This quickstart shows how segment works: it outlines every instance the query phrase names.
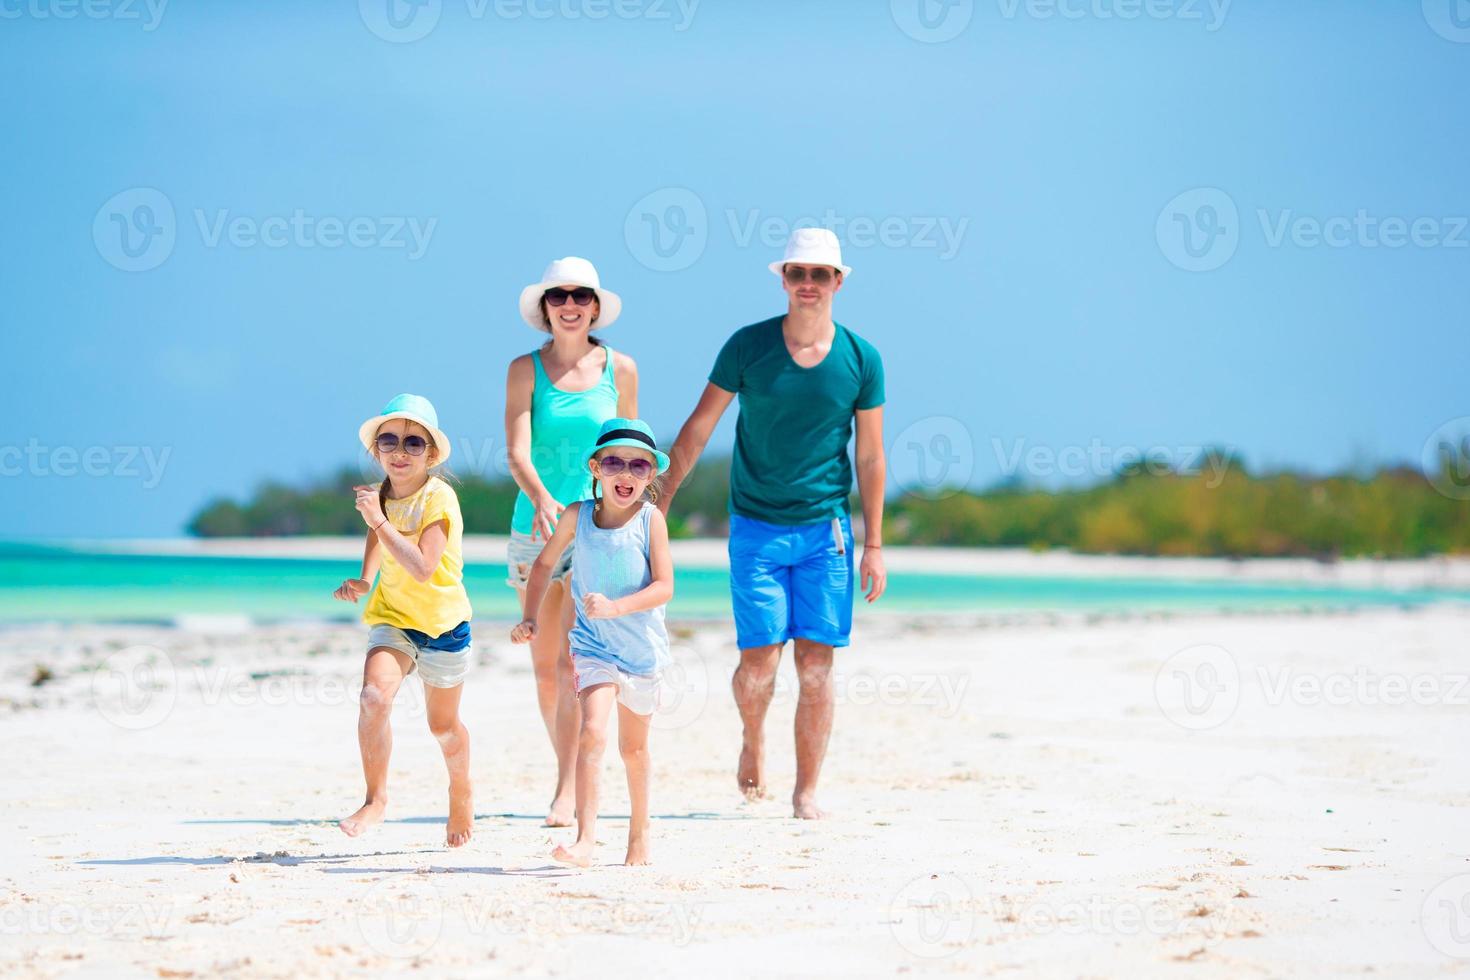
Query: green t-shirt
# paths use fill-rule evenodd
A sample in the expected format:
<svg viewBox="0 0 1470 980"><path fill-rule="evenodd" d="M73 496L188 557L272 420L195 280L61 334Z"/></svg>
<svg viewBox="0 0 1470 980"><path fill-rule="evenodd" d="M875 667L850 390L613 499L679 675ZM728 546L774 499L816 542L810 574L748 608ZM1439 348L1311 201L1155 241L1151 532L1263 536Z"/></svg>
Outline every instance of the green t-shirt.
<svg viewBox="0 0 1470 980"><path fill-rule="evenodd" d="M730 510L735 514L781 525L811 524L846 514L853 480L847 445L853 433L853 412L877 407L884 403L884 378L881 358L874 347L838 323L828 356L814 367L804 368L793 361L785 345L781 316L739 329L724 345L709 376L710 383L739 396L739 412L731 475Z"/></svg>

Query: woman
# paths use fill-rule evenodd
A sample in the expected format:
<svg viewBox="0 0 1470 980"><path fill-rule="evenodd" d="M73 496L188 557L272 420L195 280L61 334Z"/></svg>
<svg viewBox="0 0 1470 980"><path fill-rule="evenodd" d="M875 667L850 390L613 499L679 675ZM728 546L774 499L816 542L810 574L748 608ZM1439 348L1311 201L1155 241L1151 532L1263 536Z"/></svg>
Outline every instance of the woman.
<svg viewBox="0 0 1470 980"><path fill-rule="evenodd" d="M507 378L505 419L509 467L520 490L515 506L508 552L508 584L516 589L522 606L531 567L566 506L589 496L591 475L583 462L603 423L613 417L637 418L637 369L632 359L595 340L590 331L610 326L621 313L621 299L601 286L595 267L584 258L568 257L551 262L540 282L527 286L521 294L520 313L530 326L551 336L538 350L512 360ZM557 786L545 823L549 826L572 826L574 819L574 787L580 715L575 695L568 644L573 612L567 589L572 557L570 548L558 562L541 608L541 622L550 625L530 644L540 709L557 757Z"/></svg>

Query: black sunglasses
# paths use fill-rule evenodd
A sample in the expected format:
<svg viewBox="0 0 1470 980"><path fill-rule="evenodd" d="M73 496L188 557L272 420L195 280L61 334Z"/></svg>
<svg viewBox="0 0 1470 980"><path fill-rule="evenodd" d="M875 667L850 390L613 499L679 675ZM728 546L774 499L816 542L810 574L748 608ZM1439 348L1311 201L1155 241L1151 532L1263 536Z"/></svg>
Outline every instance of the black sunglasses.
<svg viewBox="0 0 1470 980"><path fill-rule="evenodd" d="M815 285L826 285L832 282L836 271L826 267L807 268L798 266L786 266L783 271L785 280L791 284L802 284L809 278Z"/></svg>
<svg viewBox="0 0 1470 980"><path fill-rule="evenodd" d="M410 456L422 456L428 447L428 441L423 437L416 435L408 435L401 440L401 449ZM384 433L377 436L376 441L377 450L382 454L391 454L400 448L400 437L393 433Z"/></svg>
<svg viewBox="0 0 1470 980"><path fill-rule="evenodd" d="M585 287L580 287L570 290L559 287L554 287L545 291L544 298L547 304L554 307L562 307L569 298L574 301L577 306L587 307L596 297L595 290Z"/></svg>
<svg viewBox="0 0 1470 980"><path fill-rule="evenodd" d="M614 476L622 472L626 469L634 479L648 479L653 473L654 467L652 462L645 459L639 458L628 460L618 456L609 454L597 458L601 473L605 476Z"/></svg>

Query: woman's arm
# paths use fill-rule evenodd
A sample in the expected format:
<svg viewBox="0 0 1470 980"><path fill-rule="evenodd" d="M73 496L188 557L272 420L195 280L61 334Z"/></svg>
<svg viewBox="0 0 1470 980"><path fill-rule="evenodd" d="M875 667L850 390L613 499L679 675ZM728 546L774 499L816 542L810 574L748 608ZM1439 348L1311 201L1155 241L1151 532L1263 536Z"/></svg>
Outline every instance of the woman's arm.
<svg viewBox="0 0 1470 980"><path fill-rule="evenodd" d="M649 541L650 584L637 592L616 600L609 600L599 594L589 594L585 601L586 614L593 618L609 618L652 609L667 604L673 597L673 567L669 545L666 521L663 514L655 510L650 518Z"/></svg>
<svg viewBox="0 0 1470 980"><path fill-rule="evenodd" d="M535 636L538 630L537 621L541 605L551 580L552 573L562 554L575 538L577 518L581 505L579 501L567 508L553 533L534 561L526 584L522 622L512 630L512 641L518 643L527 642Z"/></svg>
<svg viewBox="0 0 1470 980"><path fill-rule="evenodd" d="M540 478L531 459L531 407L535 380L532 359L529 355L523 355L512 360L508 373L506 388L505 426L508 464L513 479L535 506L536 512L532 529L533 539L540 535L545 541L550 539L564 506L551 495Z"/></svg>
<svg viewBox="0 0 1470 980"><path fill-rule="evenodd" d="M632 358L620 352L614 352L614 364L615 380L618 392L618 416L625 418L638 418L638 374L636 364Z"/></svg>

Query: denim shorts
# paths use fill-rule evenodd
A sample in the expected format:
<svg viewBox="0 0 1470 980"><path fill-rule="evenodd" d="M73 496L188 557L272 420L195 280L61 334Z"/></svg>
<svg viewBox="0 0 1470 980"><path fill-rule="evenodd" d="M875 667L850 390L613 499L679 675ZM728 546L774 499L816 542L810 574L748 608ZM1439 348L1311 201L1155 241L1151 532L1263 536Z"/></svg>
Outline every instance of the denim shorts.
<svg viewBox="0 0 1470 980"><path fill-rule="evenodd" d="M790 639L804 639L835 647L849 646L854 595L853 536L847 516L812 524L790 526L773 524L732 513L730 520L729 549L731 594L739 648L744 649L780 644Z"/></svg>
<svg viewBox="0 0 1470 980"><path fill-rule="evenodd" d="M512 531L507 551L507 567L508 573L506 584L516 589L525 589L528 582L532 565L541 552L544 542L540 539L533 539L529 534ZM563 582L570 574L575 542L566 548L552 572L552 582Z"/></svg>
<svg viewBox="0 0 1470 980"><path fill-rule="evenodd" d="M416 668L424 685L435 688L452 688L461 684L468 672L471 659L472 648L469 622L465 622L438 637L430 637L423 632L382 624L373 624L368 639L369 649L385 647L407 655L413 662L410 673Z"/></svg>

